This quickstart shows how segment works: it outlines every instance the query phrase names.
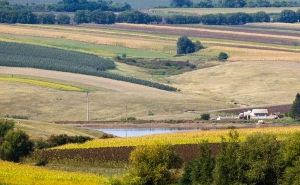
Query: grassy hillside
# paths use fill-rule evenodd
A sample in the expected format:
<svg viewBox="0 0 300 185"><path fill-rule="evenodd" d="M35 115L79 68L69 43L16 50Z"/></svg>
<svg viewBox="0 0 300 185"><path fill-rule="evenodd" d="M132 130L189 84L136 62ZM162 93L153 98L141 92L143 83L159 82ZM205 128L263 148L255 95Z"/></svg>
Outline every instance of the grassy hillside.
<svg viewBox="0 0 300 185"><path fill-rule="evenodd" d="M153 59L158 58L166 60L187 61L197 66L197 70L177 75L163 74L150 75L149 69L117 62L117 69L108 71L110 72L168 84L181 89L181 92L165 92L123 82L111 81L105 81L101 78L72 74L33 71L29 69L22 70L2 68L0 73L29 75L60 80L67 80L76 83L85 84L109 90L103 91L97 90L90 92L90 120L117 120L125 116L125 107L128 107L128 115L144 119L193 119L200 115L186 112L188 110L208 111L210 109L218 109L264 105L271 105L291 103L295 95L299 91L300 85L297 81L300 77L300 67L298 62L300 51L297 45L300 41L299 24L254 24L236 27L225 26L179 25L140 25L117 24L113 25L82 25L78 26L38 25L0 25L0 40L48 46L71 50L87 52L112 58L123 53L127 53L127 58L142 58ZM39 120L86 120L86 93L80 92L63 92L58 90L26 84L19 84L0 82L2 88L1 95L3 102L0 107L4 115L9 114L21 115L36 119L36 104L38 104ZM194 40L200 40L206 48L196 53L180 57L175 57L177 38L184 33ZM215 59L221 51L229 54L229 60L225 62L220 62ZM149 111L153 112L155 116L148 116Z"/></svg>
<svg viewBox="0 0 300 185"><path fill-rule="evenodd" d="M70 136L76 136L74 135L80 136L78 135L93 137L91 138L96 138L100 137L103 133L103 132L85 128L78 127L74 127L66 125L38 121L20 120L15 120L15 128L23 130L29 135L31 139L40 139L38 138L46 139L52 135L66 134Z"/></svg>

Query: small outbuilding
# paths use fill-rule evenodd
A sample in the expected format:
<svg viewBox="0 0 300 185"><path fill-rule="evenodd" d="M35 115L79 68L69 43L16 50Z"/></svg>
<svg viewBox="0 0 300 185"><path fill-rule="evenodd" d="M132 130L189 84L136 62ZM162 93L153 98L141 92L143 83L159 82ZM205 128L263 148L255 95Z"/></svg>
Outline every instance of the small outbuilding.
<svg viewBox="0 0 300 185"><path fill-rule="evenodd" d="M252 109L251 114L250 112L251 116L252 117L264 117L268 116L268 110L266 109Z"/></svg>

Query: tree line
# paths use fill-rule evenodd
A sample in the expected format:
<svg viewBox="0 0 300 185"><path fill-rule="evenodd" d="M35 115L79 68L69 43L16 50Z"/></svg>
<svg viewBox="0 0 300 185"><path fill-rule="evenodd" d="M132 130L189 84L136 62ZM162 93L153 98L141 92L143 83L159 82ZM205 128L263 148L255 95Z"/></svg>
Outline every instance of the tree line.
<svg viewBox="0 0 300 185"><path fill-rule="evenodd" d="M213 14L207 14L200 16L188 16L180 15L166 16L165 20L167 24L198 24L200 23L210 25L235 25L244 24L252 22L277 22L294 23L299 21L300 19L300 10L299 8L296 12L292 10L282 10L280 14L276 15L274 15L272 19L270 15L263 11L261 11L254 13L249 14L243 12L231 13L221 14L223 13Z"/></svg>
<svg viewBox="0 0 300 185"><path fill-rule="evenodd" d="M201 0L198 2L194 2L191 0L171 0L170 5L170 7L178 8L182 7L187 8L233 8L254 7L295 7L299 6L299 2L298 1L286 0L271 0L273 1L265 0L220 0L216 1L210 0Z"/></svg>
<svg viewBox="0 0 300 185"><path fill-rule="evenodd" d="M0 66L21 67L27 67L50 70L82 74L102 77L111 79L133 83L168 91L177 91L178 89L170 86L158 83L140 79L120 75L107 72L105 70L115 68L115 64L112 60L103 58L95 55L78 52L46 47L26 44L4 42L0 42L0 48L2 48L0 51L1 56L0 61Z"/></svg>
<svg viewBox="0 0 300 185"><path fill-rule="evenodd" d="M38 11L45 11L66 12L74 12L78 10L87 10L91 11L99 9L103 11L108 11L121 12L127 10L131 10L131 5L125 2L126 3L114 3L111 1L98 0L98 1L76 0L62 0L55 4L53 3L41 4L37 4L33 3L24 5L18 4L10 5L8 1L9 0L1 0L0 5L0 9L13 10L17 10Z"/></svg>
<svg viewBox="0 0 300 185"><path fill-rule="evenodd" d="M231 13L221 14L223 13L211 14L206 14L201 16L183 15L179 15L167 16L163 18L167 24L197 24L201 23L209 25L235 25L248 23L253 22L282 22L291 23L298 22L300 18L300 8L296 12L292 10L282 10L282 12L278 14L270 16L270 15L263 11L248 14L243 12ZM158 23L162 23L163 17L157 15L150 15L137 10L124 11L124 12L117 14L111 11L103 11L100 9L91 11L87 10L79 10L75 12L74 17L75 24L90 23L103 24L126 23L141 24ZM66 14L60 14L56 15L52 13L43 13L35 14L29 11L25 10L12 10L0 9L0 23L7 23L12 24L16 23L27 24L70 24L71 17Z"/></svg>

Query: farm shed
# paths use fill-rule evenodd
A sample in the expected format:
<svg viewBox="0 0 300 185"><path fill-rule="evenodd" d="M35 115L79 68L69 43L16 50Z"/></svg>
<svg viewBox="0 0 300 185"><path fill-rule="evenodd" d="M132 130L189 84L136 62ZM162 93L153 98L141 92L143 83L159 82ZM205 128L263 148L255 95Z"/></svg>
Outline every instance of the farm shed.
<svg viewBox="0 0 300 185"><path fill-rule="evenodd" d="M252 109L251 114L250 113L251 117L264 117L268 116L268 110L266 109Z"/></svg>

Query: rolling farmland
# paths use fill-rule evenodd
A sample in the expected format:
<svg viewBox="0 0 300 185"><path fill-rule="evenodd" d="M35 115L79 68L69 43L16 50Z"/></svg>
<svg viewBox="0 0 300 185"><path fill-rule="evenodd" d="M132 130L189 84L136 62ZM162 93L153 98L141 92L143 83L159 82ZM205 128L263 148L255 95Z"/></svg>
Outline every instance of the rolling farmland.
<svg viewBox="0 0 300 185"><path fill-rule="evenodd" d="M108 57L112 59L116 56L126 52L128 58L157 58L167 60L188 60L197 66L197 70L173 76L165 75L155 75L151 77L148 70L143 68L116 62L116 69L108 72L147 80L151 80L181 89L181 93L156 93L148 88L143 88L125 83L109 81L97 82L99 78L94 82L90 79L74 77L70 74L56 73L45 73L33 72L29 69L17 72L19 74L39 76L73 81L115 91L115 93L101 92L91 92L91 115L93 120L99 120L120 119L124 114L124 106L128 103L131 115L144 119L194 118L198 115L184 111L189 110L207 111L209 106L215 110L230 108L238 108L233 102L246 106L256 106L286 104L290 104L299 88L297 81L299 74L299 48L298 44L300 39L297 25L286 24L285 28L280 24L268 25L270 24L253 24L242 26L231 26L175 25L132 25L128 24L98 25L89 24L77 26L40 25L0 25L0 39L4 41L27 43L95 54ZM63 95L59 93L41 91L37 99L42 110L40 119L63 121L65 113L69 120L85 120L84 94L73 96L72 102L67 94ZM206 48L196 53L180 57L174 57L176 50L176 40L183 33L195 40L200 40ZM21 105L16 107L29 107L20 111L13 106L5 106L6 113L15 110L19 114L34 115L27 101L18 101ZM228 53L230 57L228 62L222 63L214 60L220 51ZM147 116L147 111L152 111L155 115L151 117ZM3 69L2 72L16 74L11 70ZM57 100L61 98L65 101L70 103L61 104ZM244 86L237 85L250 80L251 82ZM27 86L25 94L32 96ZM14 101L11 97L7 97L7 102ZM63 115L61 110L67 110ZM54 107L61 107L55 111ZM260 80L263 75L264 80Z"/></svg>

